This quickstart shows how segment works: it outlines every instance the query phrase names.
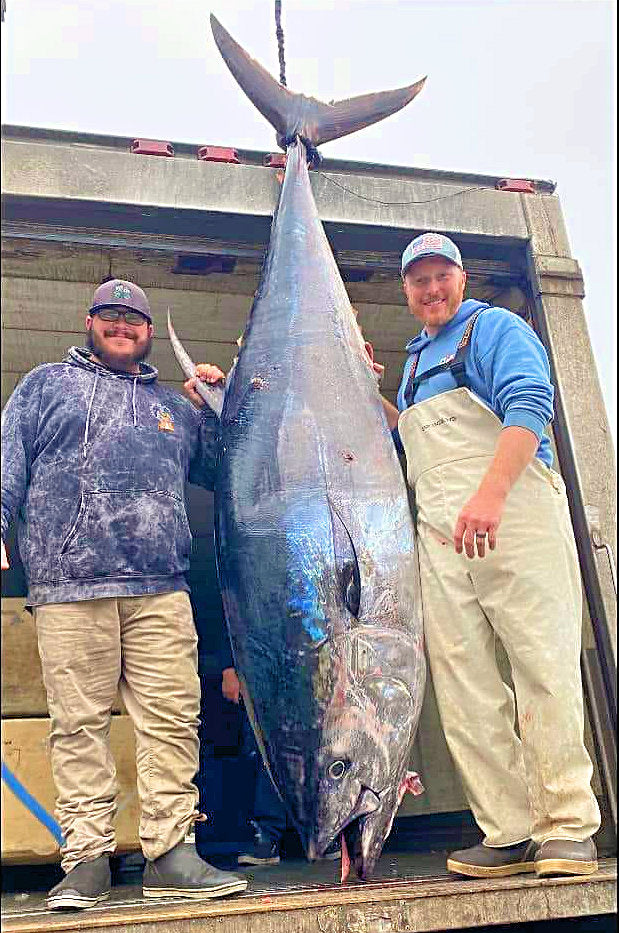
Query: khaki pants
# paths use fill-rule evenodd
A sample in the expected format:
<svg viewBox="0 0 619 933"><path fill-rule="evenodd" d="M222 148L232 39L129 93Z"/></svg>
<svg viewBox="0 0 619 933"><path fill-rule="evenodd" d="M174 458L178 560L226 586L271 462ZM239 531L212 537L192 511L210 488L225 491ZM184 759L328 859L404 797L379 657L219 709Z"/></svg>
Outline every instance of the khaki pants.
<svg viewBox="0 0 619 933"><path fill-rule="evenodd" d="M80 863L115 850L113 823L117 792L116 771L109 744L111 709L118 688L135 727L138 795L141 803L140 840L146 859L157 858L182 840L195 818L199 792L193 782L199 763L198 724L201 688L197 672L197 637L188 595L184 591L141 597L104 598L70 603L44 605L34 609L39 648L52 728L50 740L52 768L57 794L56 814L67 844L62 848L62 867L67 872Z"/></svg>

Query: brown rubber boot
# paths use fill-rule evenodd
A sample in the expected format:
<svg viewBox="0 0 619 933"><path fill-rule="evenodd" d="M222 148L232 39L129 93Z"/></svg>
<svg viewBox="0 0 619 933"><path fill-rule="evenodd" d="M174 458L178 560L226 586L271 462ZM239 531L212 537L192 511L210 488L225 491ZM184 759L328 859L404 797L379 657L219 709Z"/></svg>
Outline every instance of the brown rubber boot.
<svg viewBox="0 0 619 933"><path fill-rule="evenodd" d="M521 843L512 846L490 847L480 844L474 847L454 852L450 855L447 861L448 870L465 876L482 878L493 877L501 877L535 871L534 859L537 848L536 844L529 839Z"/></svg>
<svg viewBox="0 0 619 933"><path fill-rule="evenodd" d="M597 850L594 841L590 838L584 841L579 842L566 839L550 839L541 844L535 857L535 870L538 876L559 875L585 875L594 873L598 869Z"/></svg>

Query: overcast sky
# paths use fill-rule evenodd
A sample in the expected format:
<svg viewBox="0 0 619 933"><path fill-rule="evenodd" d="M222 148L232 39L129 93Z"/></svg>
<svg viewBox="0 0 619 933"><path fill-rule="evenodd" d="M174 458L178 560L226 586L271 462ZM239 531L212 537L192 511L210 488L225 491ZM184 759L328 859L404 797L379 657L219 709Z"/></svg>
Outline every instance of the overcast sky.
<svg viewBox="0 0 619 933"><path fill-rule="evenodd" d="M288 87L329 100L408 84L427 74L429 79L421 95L405 110L381 124L325 146L325 154L337 158L514 177L550 179L556 182L574 255L583 269L586 290L585 309L603 391L616 439L616 120L616 0L282 0ZM229 76L210 35L207 15L213 11L235 38L277 77L279 72L272 0L9 0L2 30L2 123L268 150L274 149L273 131Z"/></svg>

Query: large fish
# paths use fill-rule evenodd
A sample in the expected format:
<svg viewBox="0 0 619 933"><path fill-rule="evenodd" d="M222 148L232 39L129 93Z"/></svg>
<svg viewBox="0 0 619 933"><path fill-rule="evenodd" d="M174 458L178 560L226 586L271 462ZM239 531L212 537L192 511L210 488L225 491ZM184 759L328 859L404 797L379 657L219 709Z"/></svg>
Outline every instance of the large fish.
<svg viewBox="0 0 619 933"><path fill-rule="evenodd" d="M327 104L288 91L240 48L214 17L210 17L215 40L231 72L261 112L270 120L287 152L286 169L262 275L237 360L227 380L223 400L204 387L203 396L221 413L222 453L216 492L216 534L221 590L243 697L269 773L297 828L309 858L319 857L338 837L343 843L343 879L351 861L361 879L370 877L410 779L407 769L423 696L425 668L413 529L404 480L357 323L314 203L307 166L308 156L318 144L356 130L400 109L418 93L424 81L403 89ZM187 376L193 365L171 331L174 346Z"/></svg>

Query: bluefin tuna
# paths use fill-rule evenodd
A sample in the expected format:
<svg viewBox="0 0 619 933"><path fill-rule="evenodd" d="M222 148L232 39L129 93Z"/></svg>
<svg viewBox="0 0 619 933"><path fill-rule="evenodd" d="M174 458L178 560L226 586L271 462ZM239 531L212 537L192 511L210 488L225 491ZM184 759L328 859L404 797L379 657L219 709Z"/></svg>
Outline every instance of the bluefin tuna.
<svg viewBox="0 0 619 933"><path fill-rule="evenodd" d="M298 831L309 859L320 857L335 839L343 841L343 880L351 861L362 880L370 877L411 777L408 766L424 691L425 665L413 527L404 479L357 322L315 206L307 165L317 145L368 125L400 109L418 93L424 81L396 90L328 104L288 91L245 53L214 17L210 19L215 40L233 76L274 127L287 153L286 168L264 266L236 362L220 392L203 385L201 394L221 415L222 446L215 500L218 568L225 613L244 699L267 769ZM171 330L173 345L187 377L193 375L193 364Z"/></svg>

